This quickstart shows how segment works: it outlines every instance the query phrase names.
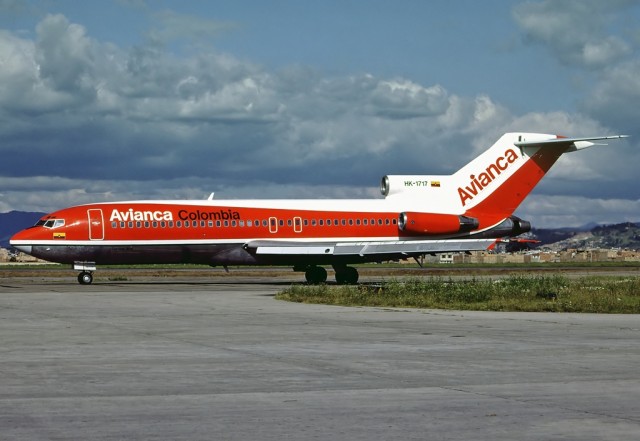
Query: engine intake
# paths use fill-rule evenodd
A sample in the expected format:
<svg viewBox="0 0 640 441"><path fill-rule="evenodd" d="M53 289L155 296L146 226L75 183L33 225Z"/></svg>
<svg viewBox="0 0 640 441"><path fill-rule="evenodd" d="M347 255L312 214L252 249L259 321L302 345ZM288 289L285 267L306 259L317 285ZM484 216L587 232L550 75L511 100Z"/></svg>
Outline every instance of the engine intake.
<svg viewBox="0 0 640 441"><path fill-rule="evenodd" d="M449 178L446 176L424 175L386 175L381 179L380 190L382 195L386 197L401 195L420 195L424 196L429 194L435 189L439 189L442 182Z"/></svg>

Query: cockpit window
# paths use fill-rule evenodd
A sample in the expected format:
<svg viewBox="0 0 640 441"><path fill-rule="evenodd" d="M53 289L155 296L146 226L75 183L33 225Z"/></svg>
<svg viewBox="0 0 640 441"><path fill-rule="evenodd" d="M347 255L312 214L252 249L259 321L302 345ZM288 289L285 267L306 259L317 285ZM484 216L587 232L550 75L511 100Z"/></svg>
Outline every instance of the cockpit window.
<svg viewBox="0 0 640 441"><path fill-rule="evenodd" d="M37 226L43 226L46 228L57 228L65 225L65 220L63 219L48 219L44 220L40 220L36 225Z"/></svg>

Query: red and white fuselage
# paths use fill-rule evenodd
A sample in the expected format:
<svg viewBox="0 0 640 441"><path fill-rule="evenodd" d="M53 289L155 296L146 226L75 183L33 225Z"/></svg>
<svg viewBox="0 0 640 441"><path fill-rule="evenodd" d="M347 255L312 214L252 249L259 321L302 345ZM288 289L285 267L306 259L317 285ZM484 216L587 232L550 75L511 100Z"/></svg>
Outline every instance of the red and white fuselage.
<svg viewBox="0 0 640 441"><path fill-rule="evenodd" d="M489 149L452 175L385 176L380 187L385 199L355 200L197 200L107 202L70 207L45 216L35 226L17 233L11 240L11 245L37 257L59 263L121 264L144 263L197 263L211 265L288 265L307 270L307 280L320 281L327 276L316 266L331 265L350 283L357 279L357 272L346 265L351 263L390 260L430 253L488 249L497 238L517 235L529 229L529 223L512 216L516 208L562 154L590 146L593 140L621 137L605 137L570 139L540 134L510 133L505 135Z"/></svg>

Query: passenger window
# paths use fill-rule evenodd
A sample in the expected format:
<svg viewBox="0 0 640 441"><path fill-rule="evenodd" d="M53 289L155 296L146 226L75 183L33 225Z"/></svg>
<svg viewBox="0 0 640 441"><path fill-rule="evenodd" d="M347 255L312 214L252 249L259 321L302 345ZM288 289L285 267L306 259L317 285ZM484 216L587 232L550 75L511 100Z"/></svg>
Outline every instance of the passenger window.
<svg viewBox="0 0 640 441"><path fill-rule="evenodd" d="M117 221L113 221L111 225L113 227L111 228L116 228L118 227L118 223Z"/></svg>

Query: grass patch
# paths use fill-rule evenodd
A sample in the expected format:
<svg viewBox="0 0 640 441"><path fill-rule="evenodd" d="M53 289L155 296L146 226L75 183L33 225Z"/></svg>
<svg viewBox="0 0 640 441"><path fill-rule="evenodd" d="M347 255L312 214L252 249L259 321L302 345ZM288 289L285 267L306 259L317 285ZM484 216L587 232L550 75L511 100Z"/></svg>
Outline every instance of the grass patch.
<svg viewBox="0 0 640 441"><path fill-rule="evenodd" d="M398 307L465 310L606 313L640 313L640 277L622 277L594 276L570 279L561 275L543 276L522 276L514 275L500 279L472 279L464 281L455 281L443 278L413 278L401 281L394 280L378 285L341 286L325 285L312 286L295 285L279 293L275 298L287 301L352 306Z"/></svg>

